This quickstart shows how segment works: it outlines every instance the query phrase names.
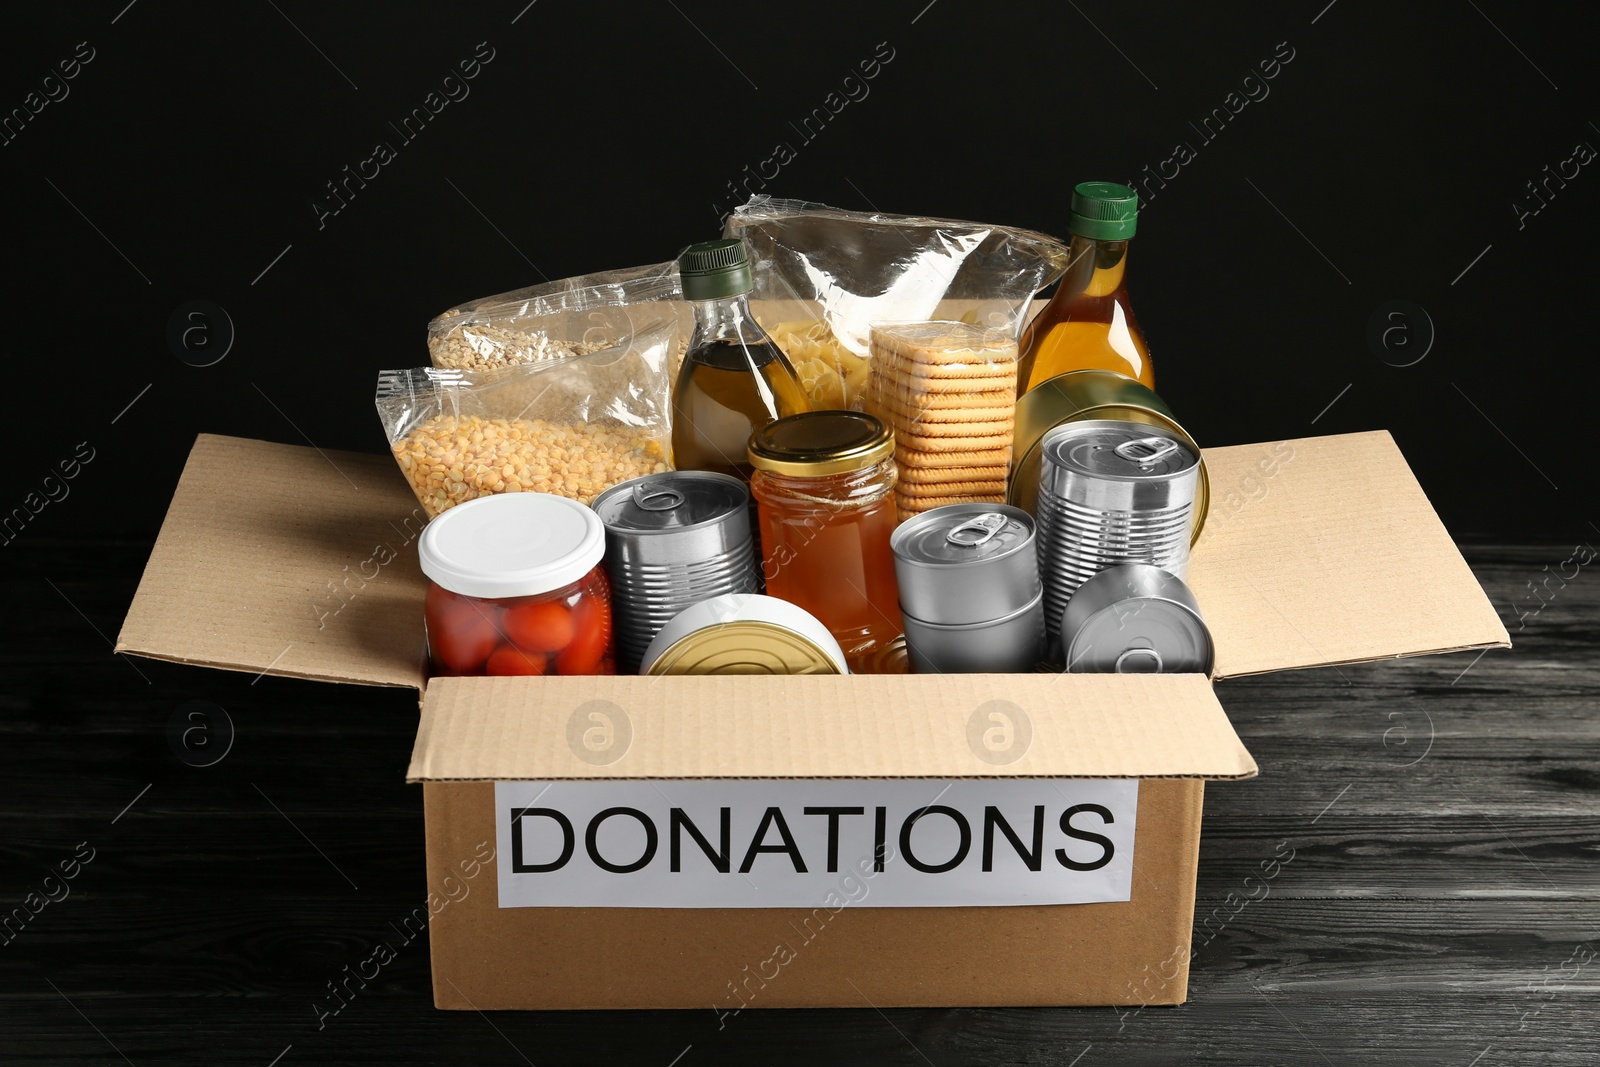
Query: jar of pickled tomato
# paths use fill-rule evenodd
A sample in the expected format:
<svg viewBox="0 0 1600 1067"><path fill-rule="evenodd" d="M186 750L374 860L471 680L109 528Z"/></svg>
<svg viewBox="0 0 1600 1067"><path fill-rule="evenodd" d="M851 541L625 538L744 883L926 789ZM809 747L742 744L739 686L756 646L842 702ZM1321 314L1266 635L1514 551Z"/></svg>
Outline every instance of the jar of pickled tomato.
<svg viewBox="0 0 1600 1067"><path fill-rule="evenodd" d="M428 582L425 615L431 671L434 676L578 675L615 674L609 589L603 568L604 528L597 515L582 503L554 495L525 492L487 496L457 505L431 520L419 540L419 560Z"/></svg>
<svg viewBox="0 0 1600 1067"><path fill-rule="evenodd" d="M766 593L802 607L822 622L840 644L852 673L871 673L878 669L881 652L904 632L890 538L896 526L894 438L891 430L869 413L831 410L792 415L772 422L751 436L747 454L754 468L750 488L758 504Z"/></svg>

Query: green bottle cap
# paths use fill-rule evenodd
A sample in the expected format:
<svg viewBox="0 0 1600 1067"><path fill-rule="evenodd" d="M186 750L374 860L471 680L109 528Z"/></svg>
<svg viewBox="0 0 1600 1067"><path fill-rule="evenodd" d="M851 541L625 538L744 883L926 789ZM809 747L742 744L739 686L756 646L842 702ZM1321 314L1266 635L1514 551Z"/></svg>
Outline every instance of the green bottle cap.
<svg viewBox="0 0 1600 1067"><path fill-rule="evenodd" d="M690 245L679 254L678 263L684 297L688 300L707 300L739 295L750 291L754 286L747 252L743 240L735 238L718 240Z"/></svg>
<svg viewBox="0 0 1600 1067"><path fill-rule="evenodd" d="M1137 221L1137 195L1130 187L1118 183L1097 181L1080 183L1074 189L1070 206L1069 230L1074 234L1097 240L1125 240L1134 237Z"/></svg>

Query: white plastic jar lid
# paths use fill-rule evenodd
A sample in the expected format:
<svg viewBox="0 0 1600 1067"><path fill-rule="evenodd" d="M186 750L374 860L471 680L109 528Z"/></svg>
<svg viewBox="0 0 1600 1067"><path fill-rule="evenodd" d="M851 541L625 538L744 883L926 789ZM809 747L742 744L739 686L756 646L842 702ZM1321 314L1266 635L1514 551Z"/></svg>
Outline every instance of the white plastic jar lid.
<svg viewBox="0 0 1600 1067"><path fill-rule="evenodd" d="M521 492L486 496L457 505L431 520L419 539L419 558L422 572L441 587L458 594L486 598L527 596L550 592L578 581L603 559L605 530L597 514L582 503L552 494Z"/></svg>

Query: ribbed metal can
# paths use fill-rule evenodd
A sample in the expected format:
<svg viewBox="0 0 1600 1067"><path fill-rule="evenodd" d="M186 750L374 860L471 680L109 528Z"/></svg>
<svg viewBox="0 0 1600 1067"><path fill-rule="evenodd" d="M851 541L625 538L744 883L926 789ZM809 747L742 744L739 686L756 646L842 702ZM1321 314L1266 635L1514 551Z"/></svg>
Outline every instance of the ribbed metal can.
<svg viewBox="0 0 1600 1067"><path fill-rule="evenodd" d="M1199 454L1173 431L1147 425L1107 420L1067 423L1047 433L1042 443L1042 461L1035 516L1038 528L1040 574L1043 581L1048 646L1053 652L1058 646L1063 611L1078 587L1104 569L1124 563L1148 563L1183 579L1187 572L1191 524L1199 473Z"/></svg>
<svg viewBox="0 0 1600 1067"><path fill-rule="evenodd" d="M593 506L606 530L606 566L611 581L614 628L619 670L636 673L653 638L674 616L692 605L723 594L752 594L758 591L758 575L750 522L748 489L740 479L712 472L676 471L649 475L614 485L595 499Z"/></svg>
<svg viewBox="0 0 1600 1067"><path fill-rule="evenodd" d="M1036 508L1044 436L1052 429L1069 422L1106 420L1146 424L1173 432L1192 449L1199 451L1194 439L1175 421L1172 411L1158 395L1139 382L1112 371L1091 369L1068 372L1049 379L1024 393L1017 402L1015 416L1015 440L1007 502L1032 513ZM1198 541L1209 508L1209 482L1206 464L1202 455L1191 532L1191 545Z"/></svg>

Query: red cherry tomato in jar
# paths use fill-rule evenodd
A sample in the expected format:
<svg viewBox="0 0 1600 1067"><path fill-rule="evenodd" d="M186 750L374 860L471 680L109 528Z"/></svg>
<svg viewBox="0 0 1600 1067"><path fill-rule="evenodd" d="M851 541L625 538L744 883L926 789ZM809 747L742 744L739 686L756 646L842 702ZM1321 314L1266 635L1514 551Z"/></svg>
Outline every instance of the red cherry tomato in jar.
<svg viewBox="0 0 1600 1067"><path fill-rule="evenodd" d="M491 606L472 599L458 596L438 586L429 586L425 607L430 649L435 665L454 675L473 674L480 670L500 640L496 627L496 610Z"/></svg>
<svg viewBox="0 0 1600 1067"><path fill-rule="evenodd" d="M546 655L540 652L525 651L515 645L507 644L497 648L488 657L486 667L487 674L493 676L537 676L545 674L548 662Z"/></svg>
<svg viewBox="0 0 1600 1067"><path fill-rule="evenodd" d="M563 675L589 675L615 672L601 669L609 658L611 639L611 622L609 601L599 597L586 596L579 600L572 610L574 633L570 642L555 658L556 672Z"/></svg>
<svg viewBox="0 0 1600 1067"><path fill-rule="evenodd" d="M517 604L505 610L502 625L506 637L520 648L535 652L556 652L566 647L573 639L575 628L572 612L560 601L536 601Z"/></svg>

